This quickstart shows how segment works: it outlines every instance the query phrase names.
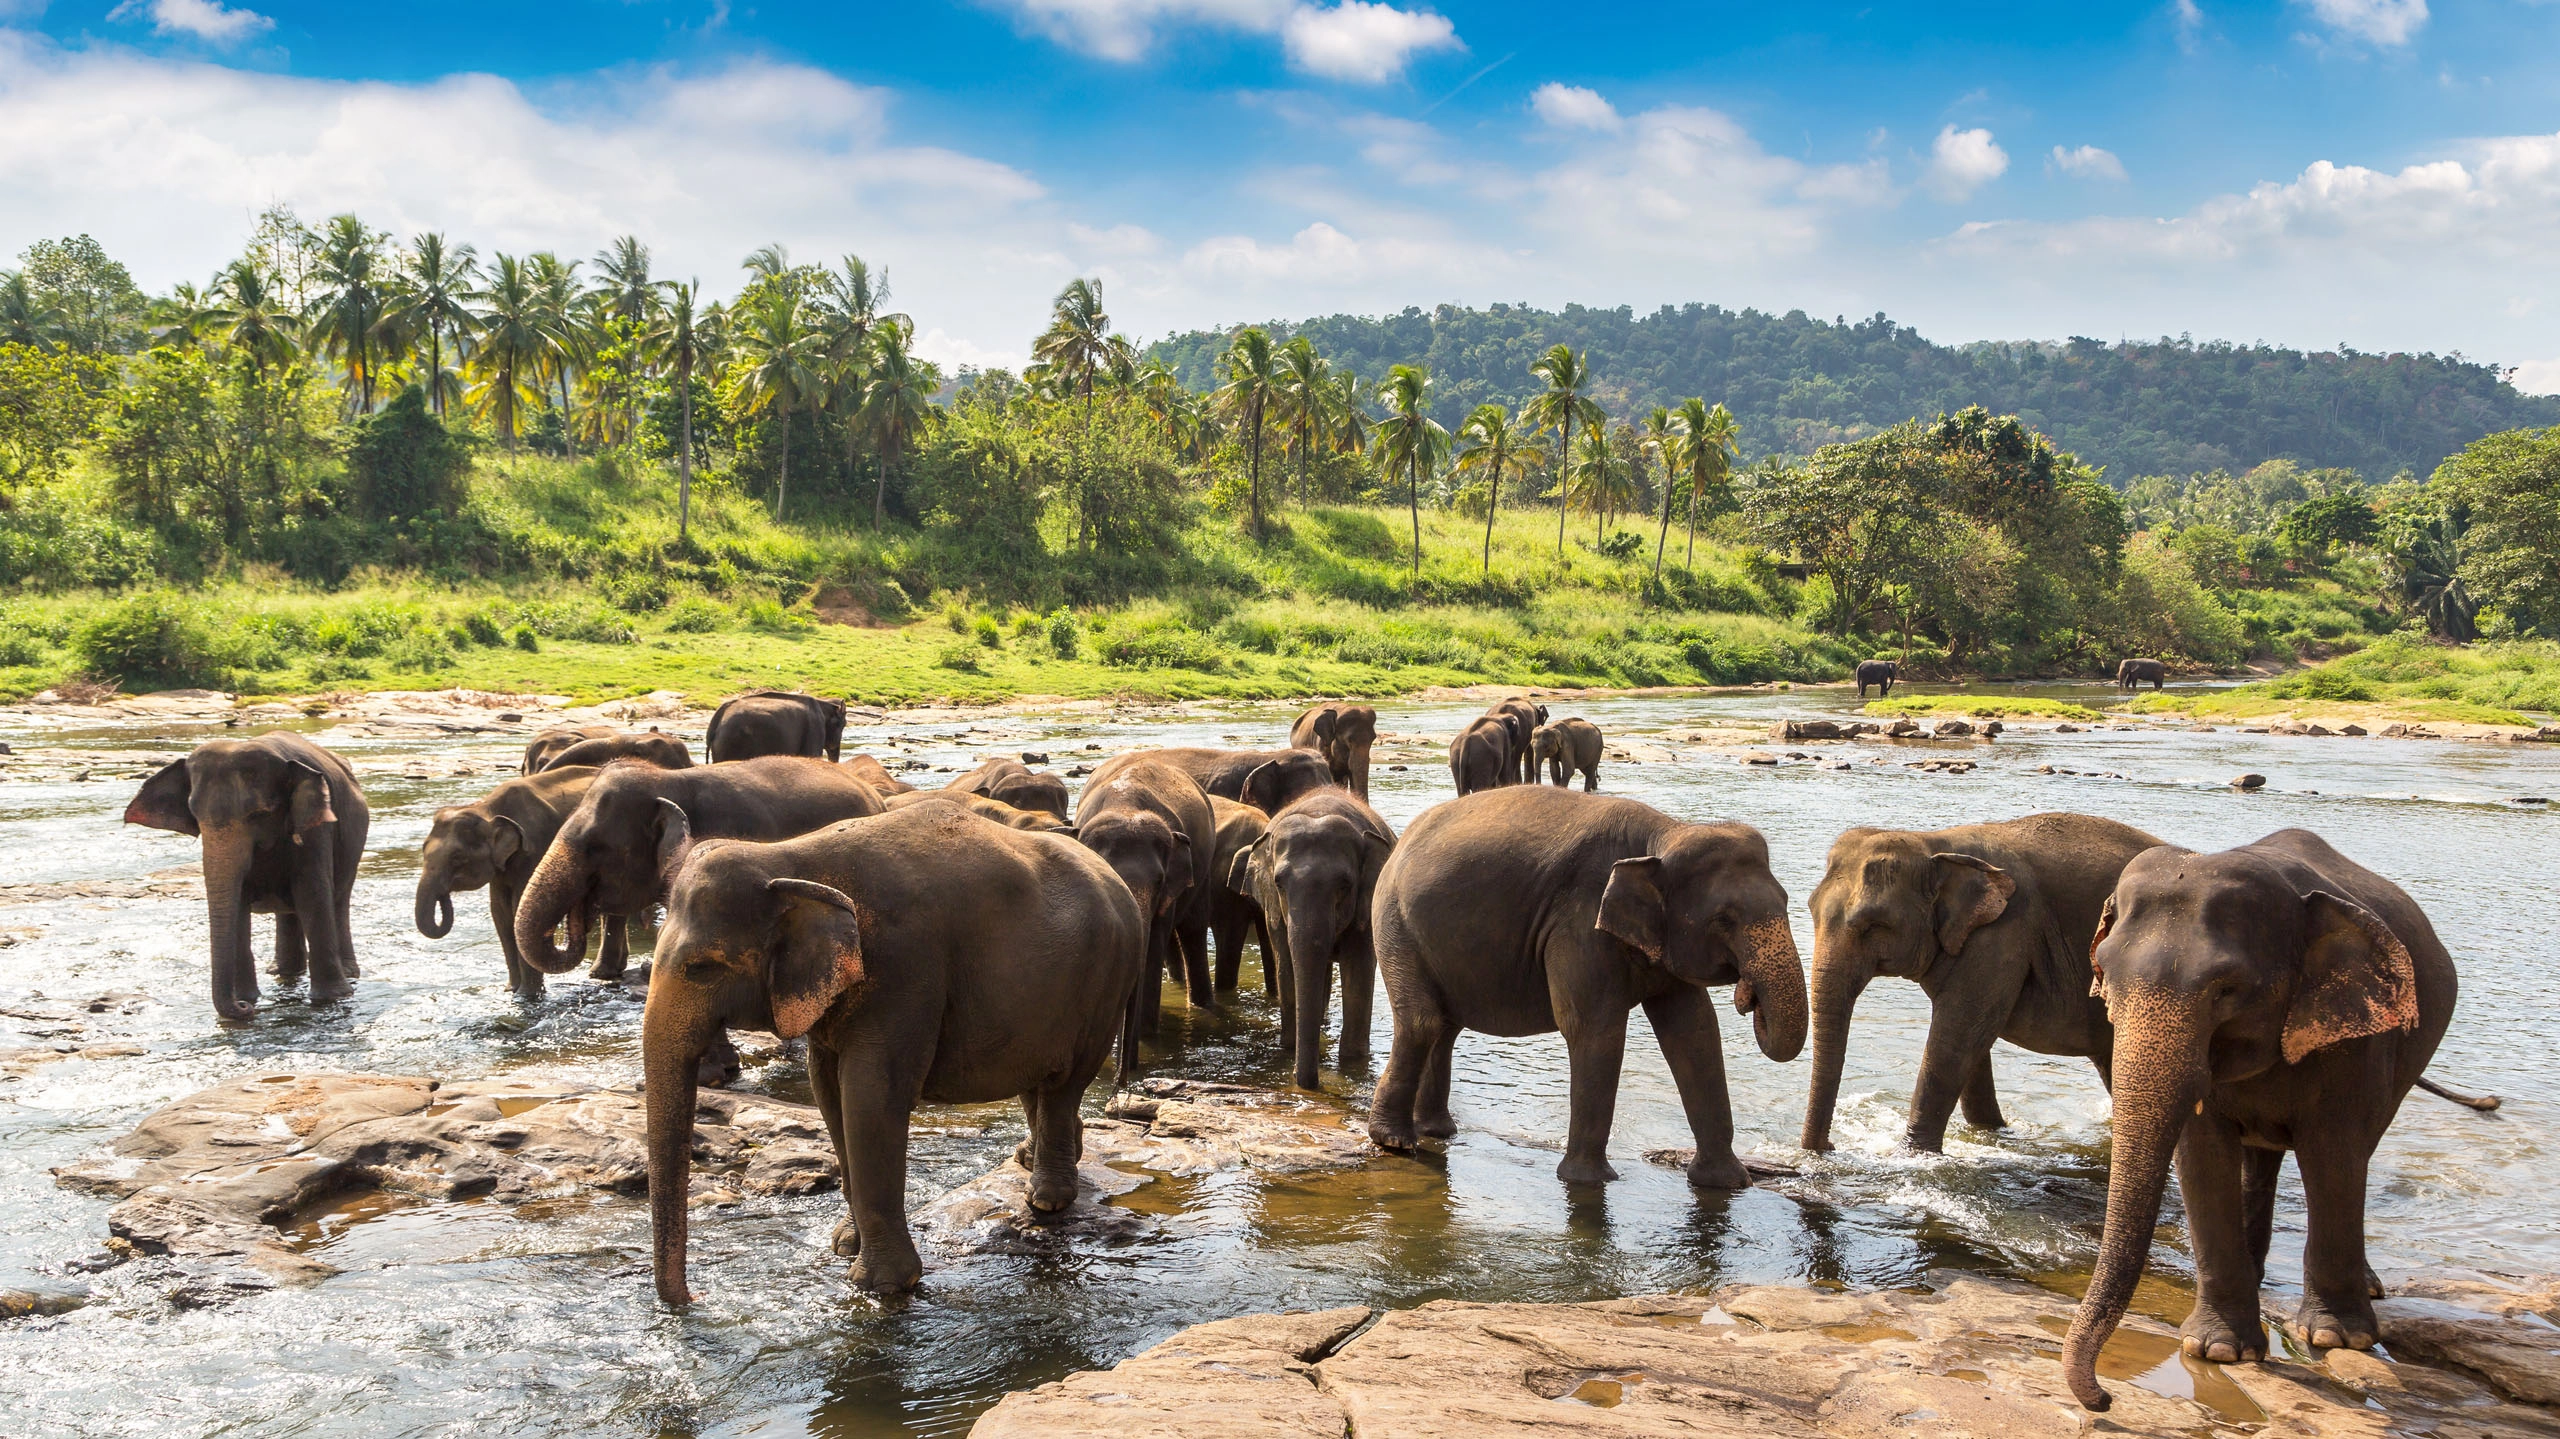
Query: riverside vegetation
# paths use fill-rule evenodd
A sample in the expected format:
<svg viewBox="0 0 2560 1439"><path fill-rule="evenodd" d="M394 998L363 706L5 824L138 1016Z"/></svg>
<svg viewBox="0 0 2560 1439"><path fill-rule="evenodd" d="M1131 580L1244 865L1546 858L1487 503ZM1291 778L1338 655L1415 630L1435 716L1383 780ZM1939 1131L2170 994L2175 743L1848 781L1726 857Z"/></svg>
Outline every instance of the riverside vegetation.
<svg viewBox="0 0 2560 1439"><path fill-rule="evenodd" d="M1298 334L1242 327L1203 365L1197 336L1143 350L1113 330L1096 282L1068 285L1026 371L942 371L918 355L883 275L853 256L823 268L760 249L730 299L652 276L647 247L626 236L587 262L475 252L431 233L397 244L348 215L314 229L277 210L210 285L149 298L86 237L37 245L0 278L0 697L68 686L215 686L252 692L468 685L593 697L785 683L876 702L1024 694L1260 697L1476 682L1636 687L1835 679L1867 653L1896 654L1913 676L2090 676L2137 652L2198 671L2374 651L2240 700L2423 704L2502 714L2550 708L2560 626L2560 430L2477 431L2533 410L2498 379L2429 481L2228 451L2247 468L2119 479L2060 449L2028 422L1975 407L1846 432L1795 454L1735 356L1697 373L1727 381L1743 412L1697 398L1645 407L1590 349L1530 346L1502 404L1408 362L1361 377ZM1671 373L1656 354L1640 373L1648 395Z"/></svg>

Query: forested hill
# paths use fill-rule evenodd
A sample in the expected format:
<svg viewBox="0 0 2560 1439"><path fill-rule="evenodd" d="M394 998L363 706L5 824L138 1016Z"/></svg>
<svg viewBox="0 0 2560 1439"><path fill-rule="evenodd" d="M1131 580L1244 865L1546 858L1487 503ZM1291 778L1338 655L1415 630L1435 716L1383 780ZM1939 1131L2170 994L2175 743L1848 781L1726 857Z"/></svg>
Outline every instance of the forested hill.
<svg viewBox="0 0 2560 1439"><path fill-rule="evenodd" d="M1772 452L1801 454L1905 420L1975 404L2022 417L2122 485L2137 476L2247 467L2278 456L2316 467L2352 467L2378 482L2405 468L2425 476L2444 458L2487 432L2560 423L2560 397L2520 396L2493 366L2453 356L2319 352L2182 340L2113 344L2088 339L1939 345L1881 315L1854 324L1694 304L1639 317L1630 309L1412 308L1388 317L1339 316L1269 326L1277 340L1303 332L1329 361L1374 380L1393 363L1425 363L1434 377L1435 417L1453 428L1474 405L1489 400L1515 407L1539 388L1527 366L1554 342L1588 351L1603 406L1617 419L1694 394L1726 403L1742 423L1745 458ZM1193 388L1208 388L1226 333L1187 332L1149 347Z"/></svg>

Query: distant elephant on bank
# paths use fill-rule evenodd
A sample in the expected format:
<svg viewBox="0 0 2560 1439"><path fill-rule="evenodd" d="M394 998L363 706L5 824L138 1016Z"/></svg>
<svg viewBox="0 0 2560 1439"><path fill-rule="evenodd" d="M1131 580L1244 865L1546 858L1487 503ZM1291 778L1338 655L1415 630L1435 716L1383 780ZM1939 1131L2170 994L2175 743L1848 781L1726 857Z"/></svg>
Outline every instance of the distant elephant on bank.
<svg viewBox="0 0 2560 1439"><path fill-rule="evenodd" d="M1880 697L1889 697L1891 689L1898 678L1898 663L1889 660L1873 659L1858 663L1855 673L1859 697L1863 701L1870 685L1877 686Z"/></svg>
<svg viewBox="0 0 2560 1439"><path fill-rule="evenodd" d="M1292 1057L1294 1083L1305 1090L1319 1087L1323 1025L1330 1006L1333 970L1341 970L1343 1018L1337 1045L1337 1068L1345 1070L1368 1059L1376 962L1370 913L1378 876L1396 841L1391 827L1371 808L1348 790L1329 789L1304 796L1270 818L1265 835L1233 859L1225 885L1251 894L1267 925L1266 971L1276 959L1282 1042Z"/></svg>
<svg viewBox="0 0 2560 1439"><path fill-rule="evenodd" d="M1810 904L1816 937L1811 979L1813 1072L1800 1143L1808 1151L1828 1151L1852 1014L1863 989L1879 974L1915 980L1929 999L1932 1016L1908 1115L1907 1142L1914 1151L1941 1152L1948 1119L1960 1100L1967 1123L1984 1130L2004 1127L1989 1057L1996 1038L2040 1054L2089 1057L2105 1082L2113 1036L2103 1002L2090 993L2088 952L2102 906L2129 861L2162 841L2112 819L2050 812L2009 821L1922 832L1854 828L1835 839Z"/></svg>
<svg viewBox="0 0 2560 1439"><path fill-rule="evenodd" d="M1540 727L1532 737L1533 754L1532 781L1536 780L1536 769L1543 765L1552 784L1563 788L1577 771L1582 777L1584 792L1596 792L1597 768L1604 751L1603 735L1592 723L1576 716Z"/></svg>
<svg viewBox="0 0 2560 1439"><path fill-rule="evenodd" d="M1368 777L1371 751L1376 738L1377 714L1372 706L1334 701L1314 707L1301 714L1291 726L1291 747L1314 750L1324 756L1335 783L1347 787L1365 802L1369 793Z"/></svg>
<svg viewBox="0 0 2560 1439"><path fill-rule="evenodd" d="M1020 761L1009 758L993 758L954 778L943 787L952 793L980 795L1018 809L1037 811L1054 816L1062 825L1070 821L1069 795L1064 781L1054 774L1032 769Z"/></svg>
<svg viewBox="0 0 2560 1439"><path fill-rule="evenodd" d="M2120 661L2116 675L2117 688L2129 691L2137 689L2144 682L2150 683L2156 691L2164 686L2167 670L2165 663L2157 659L2139 658L2127 658Z"/></svg>
<svg viewBox="0 0 2560 1439"><path fill-rule="evenodd" d="M808 1039L808 1079L840 1164L847 1213L831 1243L865 1290L911 1289L924 1271L905 1220L909 1118L918 1103L981 1103L1019 1096L1027 1124L1032 1218L1061 1212L1077 1197L1084 1094L1117 1045L1125 1073L1137 1059L1130 1009L1147 927L1128 889L1101 859L1065 837L999 829L946 804L916 804L891 814L774 843L688 842L677 819L674 872L642 1034L654 1289L664 1304L690 1301L686 1272L697 1067L733 1025Z"/></svg>
<svg viewBox="0 0 2560 1439"><path fill-rule="evenodd" d="M2222 1363L2267 1355L2260 1302L2280 1168L2293 1151L2308 1214L2296 1335L2310 1348L2371 1348L2379 1335L2364 1241L2369 1158L2449 1026L2459 989L2453 962L2422 910L2401 890L2304 830L2285 830L2236 849L2205 855L2168 845L2147 850L2128 865L2102 913L2090 965L2115 1026L2111 1168L2106 1218L2093 1277L2064 1344L2065 1379L2085 1408L2104 1411L2111 1401L2095 1378L2099 1350L2119 1324L2147 1260L2173 1155L2198 1279L2195 1305L2180 1330L2187 1354Z"/></svg>
<svg viewBox="0 0 2560 1439"><path fill-rule="evenodd" d="M212 1006L219 1021L254 1019L260 992L251 945L250 915L276 915L273 975L285 985L309 975L313 1003L347 998L360 971L352 940L350 899L369 828L369 809L350 767L339 757L300 735L279 731L247 740L211 740L152 775L129 803L123 821L200 838L210 936Z"/></svg>
<svg viewBox="0 0 2560 1439"><path fill-rule="evenodd" d="M540 999L545 989L545 972L524 962L516 941L514 921L520 897L559 827L578 806L599 771L595 767L553 765L537 773L509 779L476 802L437 810L423 848L414 904L416 929L424 936L438 940L450 933L454 919L452 895L487 887L492 921L504 955L511 990L524 1000ZM603 981L621 978L628 961L627 920L619 913L606 919L602 947L590 976Z"/></svg>
<svg viewBox="0 0 2560 1439"><path fill-rule="evenodd" d="M1472 720L1451 739L1448 750L1450 771L1457 794L1461 797L1515 783L1518 770L1511 740L1511 725L1506 717L1487 715Z"/></svg>
<svg viewBox="0 0 2560 1439"><path fill-rule="evenodd" d="M1549 708L1525 697L1512 697L1498 701L1486 711L1487 716L1504 720L1512 763L1511 772L1502 783L1536 783L1537 773L1532 748L1534 731L1549 721Z"/></svg>
<svg viewBox="0 0 2560 1439"><path fill-rule="evenodd" d="M1764 836L1746 825L1684 823L1634 800L1515 785L1434 806L1409 825L1381 873L1372 910L1377 963L1393 1009L1393 1046L1372 1103L1371 1138L1383 1148L1400 1151L1456 1132L1448 1105L1453 1050L1462 1029L1509 1037L1562 1031L1570 1058L1570 1123L1558 1177L1570 1184L1615 1179L1606 1155L1631 1008L1643 1006L1680 1094L1697 1146L1688 1181L1702 1190L1747 1188L1750 1178L1733 1151L1730 1104L1711 986L1733 985L1736 1011L1750 1015L1763 1054L1783 1064L1800 1052L1807 1022L1804 973L1788 924L1786 893L1771 871Z"/></svg>
<svg viewBox="0 0 2560 1439"><path fill-rule="evenodd" d="M844 702L799 693L767 690L727 699L715 712L705 734L705 757L713 763L776 755L822 757L832 763L839 759L846 714Z"/></svg>

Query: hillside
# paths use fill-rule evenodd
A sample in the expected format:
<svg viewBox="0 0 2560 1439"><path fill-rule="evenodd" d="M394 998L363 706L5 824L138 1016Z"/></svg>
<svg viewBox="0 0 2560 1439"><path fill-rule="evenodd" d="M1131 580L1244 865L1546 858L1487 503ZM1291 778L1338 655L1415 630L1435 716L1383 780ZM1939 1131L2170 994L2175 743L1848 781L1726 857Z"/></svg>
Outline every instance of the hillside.
<svg viewBox="0 0 2560 1439"><path fill-rule="evenodd" d="M2136 476L2244 469L2272 458L2357 470L2377 482L2405 469L2422 476L2469 442L2493 431L2560 423L2560 397L2521 396L2494 366L2457 356L2320 352L2175 339L2110 345L2093 339L1940 345L1882 316L1851 323L1694 304L1638 316L1630 309L1436 308L1373 318L1343 315L1271 325L1276 338L1305 333L1336 364L1373 378L1394 363L1425 363L1435 378L1435 416L1452 427L1478 402L1518 405L1536 389L1527 365L1558 341L1589 352L1603 405L1619 418L1693 394L1725 402L1742 422L1745 455L1807 454L1822 444L1860 437L1905 419L1977 405L2017 415L2123 485ZM1149 348L1195 389L1210 386L1224 331L1172 335Z"/></svg>

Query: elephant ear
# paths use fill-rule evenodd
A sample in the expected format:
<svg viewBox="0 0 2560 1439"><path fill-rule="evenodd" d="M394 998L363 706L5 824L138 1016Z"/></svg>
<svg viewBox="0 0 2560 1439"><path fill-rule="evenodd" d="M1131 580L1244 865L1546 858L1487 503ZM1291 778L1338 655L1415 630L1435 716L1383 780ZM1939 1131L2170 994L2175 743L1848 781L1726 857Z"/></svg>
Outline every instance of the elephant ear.
<svg viewBox="0 0 2560 1439"><path fill-rule="evenodd" d="M338 817L330 803L328 777L318 768L298 760L293 762L294 771L290 800L290 816L292 829L297 836L324 824L334 823Z"/></svg>
<svg viewBox="0 0 2560 1439"><path fill-rule="evenodd" d="M1664 864L1658 856L1642 856L1616 861L1603 895L1595 926L1659 963L1665 950L1667 922L1666 900L1661 886Z"/></svg>
<svg viewBox="0 0 2560 1439"><path fill-rule="evenodd" d="M510 818L502 815L496 817L493 824L490 844L492 861L502 865L527 848L526 837L518 824Z"/></svg>
<svg viewBox="0 0 2560 1439"><path fill-rule="evenodd" d="M1394 842L1392 838L1371 831L1363 834L1359 893L1373 896L1384 865L1392 853ZM1364 923L1367 917L1364 913L1361 918Z"/></svg>
<svg viewBox="0 0 2560 1439"><path fill-rule="evenodd" d="M1941 950L1950 957L1960 954L1974 931L2000 918L2017 890L2015 880L2002 869L1972 855L1950 852L1930 856L1938 866L1939 882L1935 904L1934 921Z"/></svg>
<svg viewBox="0 0 2560 1439"><path fill-rule="evenodd" d="M200 828L189 807L190 779L187 760L182 758L165 766L145 782L128 806L122 821L191 836L200 835Z"/></svg>
<svg viewBox="0 0 2560 1439"><path fill-rule="evenodd" d="M1276 764L1265 761L1249 771L1240 789L1240 801L1262 810L1267 814L1276 813L1279 807L1269 801L1268 796L1277 794L1282 783L1282 776Z"/></svg>
<svg viewBox="0 0 2560 1439"><path fill-rule="evenodd" d="M786 1040L806 1035L841 996L863 984L866 976L861 940L860 912L849 896L826 884L793 878L768 879L765 890L781 899L778 941L771 952L767 985L775 1033Z"/></svg>
<svg viewBox="0 0 2560 1439"><path fill-rule="evenodd" d="M689 820L682 807L661 796L657 802L658 828L656 862L660 885L662 889L671 881L691 842Z"/></svg>
<svg viewBox="0 0 2560 1439"><path fill-rule="evenodd" d="M2089 958L2092 980L2089 996L2103 999L2103 970L2097 958L2098 949L2109 936L2115 924L2118 913L2115 899L2111 894L2102 904L2098 925L2091 940Z"/></svg>
<svg viewBox="0 0 2560 1439"><path fill-rule="evenodd" d="M1321 746L1330 744L1337 734L1339 718L1338 711L1328 708L1319 711L1312 716L1310 730Z"/></svg>
<svg viewBox="0 0 2560 1439"><path fill-rule="evenodd" d="M1248 897L1254 893L1253 871L1255 856L1264 842L1258 838L1254 843L1238 850L1231 858L1228 871L1221 879L1227 891Z"/></svg>
<svg viewBox="0 0 2560 1439"><path fill-rule="evenodd" d="M2406 948L2378 917L2358 904L2323 890L2305 896L2306 938L2300 983L2286 1016L2282 1047L2287 1063L2298 1063L2315 1050L2346 1041L2416 1027L2418 1017L2414 961Z"/></svg>

